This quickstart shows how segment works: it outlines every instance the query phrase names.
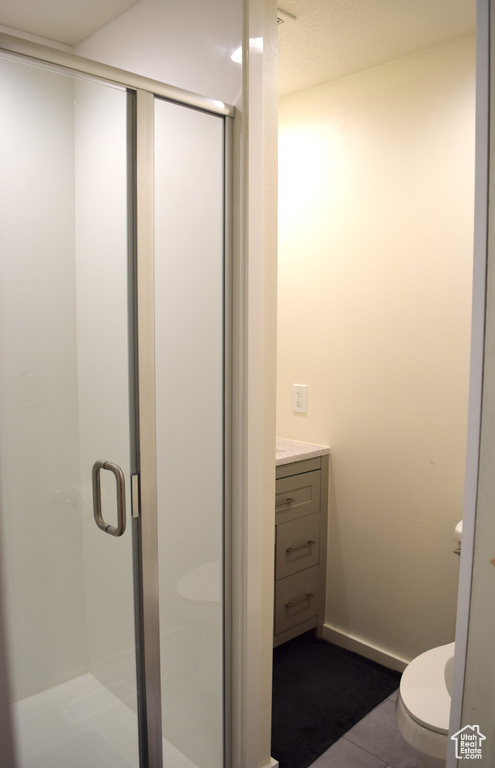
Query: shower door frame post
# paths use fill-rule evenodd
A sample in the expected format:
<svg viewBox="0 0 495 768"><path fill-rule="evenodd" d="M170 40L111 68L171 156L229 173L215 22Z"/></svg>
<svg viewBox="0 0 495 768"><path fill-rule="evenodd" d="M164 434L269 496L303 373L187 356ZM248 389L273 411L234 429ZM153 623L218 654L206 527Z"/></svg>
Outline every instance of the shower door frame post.
<svg viewBox="0 0 495 768"><path fill-rule="evenodd" d="M156 429L155 365L154 236L154 93L138 89L135 96L133 171L135 176L131 187L135 195L135 208L133 218L135 233L135 251L132 255L135 260L135 304L136 310L137 364L136 421L138 454L136 464L139 509L133 513L133 523L136 527L135 566L136 633L138 694L140 698L138 712L141 763L147 768L160 768L163 764L163 750L161 705L158 565Z"/></svg>
<svg viewBox="0 0 495 768"><path fill-rule="evenodd" d="M224 123L224 460L224 488L223 553L224 566L223 579L223 631L224 653L223 665L224 683L223 699L224 715L224 768L230 768L233 763L233 671L232 667L233 653L233 571L232 554L233 528L232 513L227 515L227 510L233 510L233 481L233 372L234 366L233 341L233 286L234 282L233 267L233 164L230 160L233 156L233 120L225 118Z"/></svg>
<svg viewBox="0 0 495 768"><path fill-rule="evenodd" d="M224 123L224 443L224 510L231 509L232 488L231 479L232 364L232 194L232 125L235 112L234 107L126 71L0 32L0 52L11 58L72 75L101 81L127 89L128 171L128 229L129 311L131 472L135 627L136 631L136 669L138 688L138 716L140 768L163 768L158 585L156 422L154 327L155 323L154 268L154 104L156 96L221 117ZM224 514L224 734L224 765L228 768L232 749L231 638L231 574L230 553L231 525L229 514Z"/></svg>

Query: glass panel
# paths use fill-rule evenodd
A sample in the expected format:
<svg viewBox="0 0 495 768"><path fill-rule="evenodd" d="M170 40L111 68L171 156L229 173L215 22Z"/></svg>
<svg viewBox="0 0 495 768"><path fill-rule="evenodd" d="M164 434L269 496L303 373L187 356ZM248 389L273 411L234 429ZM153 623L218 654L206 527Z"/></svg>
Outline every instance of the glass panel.
<svg viewBox="0 0 495 768"><path fill-rule="evenodd" d="M160 617L164 759L168 764L218 768L223 765L223 553L224 411L223 388L224 324L223 195L223 119L159 100L155 101L155 189L156 327L158 526L160 588Z"/></svg>
<svg viewBox="0 0 495 768"><path fill-rule="evenodd" d="M129 485L129 425L127 307L127 203L126 94L123 90L7 60L0 60L0 451L2 525L6 581L7 613L16 736L21 768L119 768L138 766L132 564L129 502L128 529L120 539L99 531L93 519L91 473L93 463L100 458L121 465ZM116 490L113 475L102 470L103 517L116 524Z"/></svg>

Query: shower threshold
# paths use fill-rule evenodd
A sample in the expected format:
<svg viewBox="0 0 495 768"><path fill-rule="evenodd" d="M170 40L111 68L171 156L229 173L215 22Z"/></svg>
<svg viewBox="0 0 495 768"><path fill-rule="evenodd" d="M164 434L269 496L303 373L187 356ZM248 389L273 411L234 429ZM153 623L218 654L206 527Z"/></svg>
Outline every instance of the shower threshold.
<svg viewBox="0 0 495 768"><path fill-rule="evenodd" d="M54 687L17 702L14 706L14 721L18 762L19 768L80 768L95 768L100 765L109 768L139 768L139 758L136 721L136 715L132 708L101 683L90 672ZM164 764L172 765L176 768L196 768L195 764L172 745L164 740ZM125 681L118 681L114 687L122 698L128 698L131 705L135 703L135 695Z"/></svg>

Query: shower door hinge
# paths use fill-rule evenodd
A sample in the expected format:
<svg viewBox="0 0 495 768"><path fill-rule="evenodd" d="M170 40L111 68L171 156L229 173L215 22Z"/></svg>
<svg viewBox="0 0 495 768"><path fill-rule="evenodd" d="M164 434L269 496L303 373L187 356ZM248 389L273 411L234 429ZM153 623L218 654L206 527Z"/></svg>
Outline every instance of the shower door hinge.
<svg viewBox="0 0 495 768"><path fill-rule="evenodd" d="M139 476L140 475L136 474L131 476L131 498L132 518L139 518L140 514L140 504L139 481Z"/></svg>

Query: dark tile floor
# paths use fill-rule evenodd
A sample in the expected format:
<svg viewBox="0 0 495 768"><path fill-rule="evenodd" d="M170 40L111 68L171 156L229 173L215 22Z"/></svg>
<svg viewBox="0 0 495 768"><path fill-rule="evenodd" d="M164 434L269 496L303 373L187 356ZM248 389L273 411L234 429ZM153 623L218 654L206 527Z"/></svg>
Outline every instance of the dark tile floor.
<svg viewBox="0 0 495 768"><path fill-rule="evenodd" d="M402 737L397 728L395 716L395 703L398 692L395 692L367 715L313 763L311 768L417 768L418 761L415 753Z"/></svg>

